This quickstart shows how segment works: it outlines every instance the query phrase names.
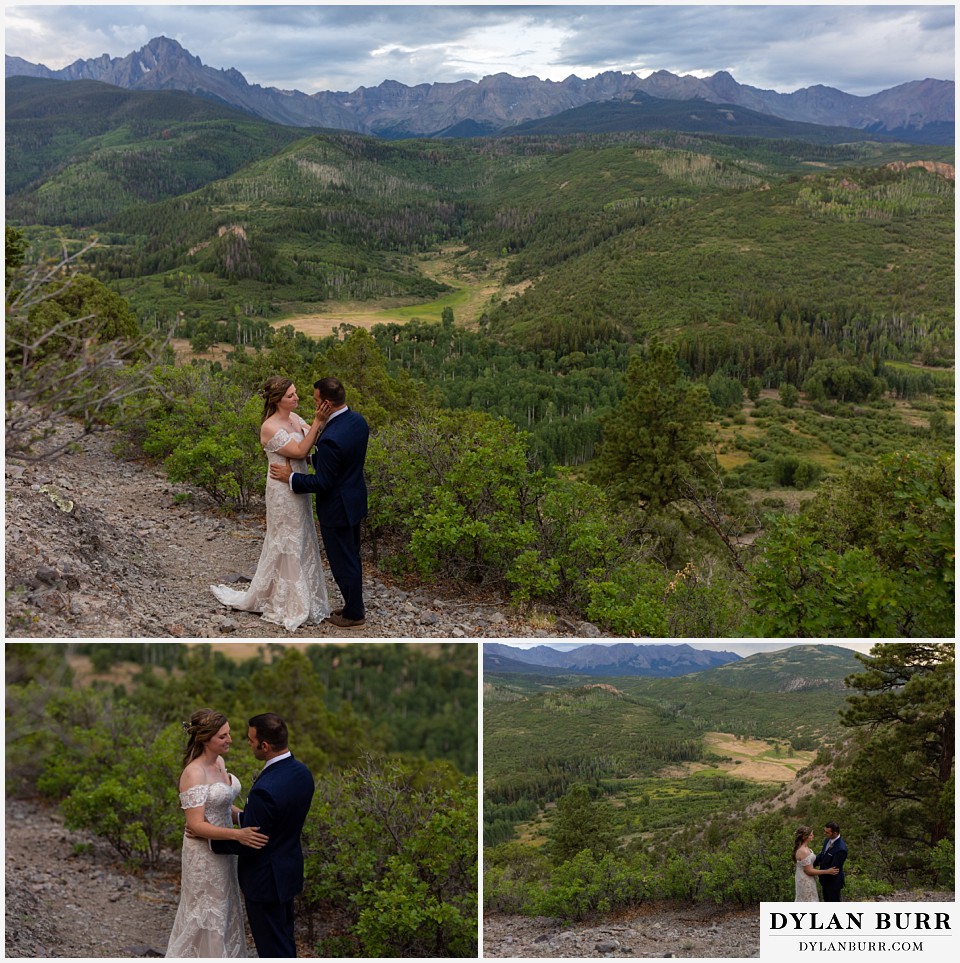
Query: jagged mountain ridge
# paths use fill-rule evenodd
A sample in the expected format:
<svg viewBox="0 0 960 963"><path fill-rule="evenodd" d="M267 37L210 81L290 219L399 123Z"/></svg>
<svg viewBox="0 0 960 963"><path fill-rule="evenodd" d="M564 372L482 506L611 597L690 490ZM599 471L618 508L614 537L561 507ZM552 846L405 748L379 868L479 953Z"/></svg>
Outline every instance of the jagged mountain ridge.
<svg viewBox="0 0 960 963"><path fill-rule="evenodd" d="M954 82L929 79L903 84L864 98L820 85L785 94L739 84L723 70L708 78L680 77L662 70L643 78L610 70L587 80L572 76L558 82L498 73L480 80L407 86L392 80L350 92L323 91L313 94L249 84L238 70L209 68L173 39L159 37L123 58L100 57L77 61L57 71L7 54L5 61L6 76L22 75L65 80L91 79L133 90L180 90L213 98L271 121L292 126L326 127L391 137L490 133L592 103L632 98L637 91L666 100L700 100L738 106L790 120L863 129L917 140L928 127L942 138L944 125L954 125Z"/></svg>
<svg viewBox="0 0 960 963"><path fill-rule="evenodd" d="M509 663L520 663L527 671L531 666L591 675L616 676L643 676L666 677L692 673L738 661L740 657L733 653L698 649L686 644L672 645L621 643L610 645L587 644L568 651L560 651L549 646L541 645L526 650L500 643L484 643L484 671L504 672L517 671L515 666L512 670Z"/></svg>

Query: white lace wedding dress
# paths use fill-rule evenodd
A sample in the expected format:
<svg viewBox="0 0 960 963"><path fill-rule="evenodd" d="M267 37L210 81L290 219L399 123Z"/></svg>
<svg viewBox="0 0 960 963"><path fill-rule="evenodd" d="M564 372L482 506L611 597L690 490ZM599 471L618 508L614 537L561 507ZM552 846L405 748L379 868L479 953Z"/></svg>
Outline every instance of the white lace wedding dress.
<svg viewBox="0 0 960 963"><path fill-rule="evenodd" d="M820 902L816 877L807 875L804 871L803 866L811 866L816 858L816 853L812 852L802 860L795 860L795 902Z"/></svg>
<svg viewBox="0 0 960 963"><path fill-rule="evenodd" d="M293 494L288 484L271 479L268 468L265 497L266 509L266 533L256 572L249 586L243 591L224 585L210 586L217 599L231 608L262 613L264 620L294 631L305 622L319 623L329 615L330 611L313 510L312 496ZM281 429L264 446L269 464L283 464L287 460L276 452L290 441L302 441L310 426L296 415L301 428L295 436ZM306 459L291 459L291 466L294 472L306 473L308 469Z"/></svg>
<svg viewBox="0 0 960 963"><path fill-rule="evenodd" d="M214 854L207 839L185 837L183 841L180 901L165 955L169 958L235 958L248 956L244 930L243 909L237 877L237 856ZM240 791L240 782L231 774L231 784L217 783L197 786L180 793L181 808L186 809L203 805L205 820L215 826L232 827L231 804Z"/></svg>

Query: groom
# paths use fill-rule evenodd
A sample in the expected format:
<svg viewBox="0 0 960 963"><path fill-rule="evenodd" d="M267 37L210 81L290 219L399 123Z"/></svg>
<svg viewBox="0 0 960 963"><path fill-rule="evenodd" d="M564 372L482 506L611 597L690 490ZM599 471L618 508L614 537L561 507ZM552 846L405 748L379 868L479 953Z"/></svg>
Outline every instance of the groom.
<svg viewBox="0 0 960 963"><path fill-rule="evenodd" d="M316 510L324 547L333 577L343 597L344 606L327 617L330 622L341 627L358 627L365 623L360 550L361 521L367 516L367 492L363 473L370 428L364 418L345 404L345 388L337 378L327 377L315 382L314 398L318 410L326 409L329 414L318 440L313 460L314 475L291 472L289 464L269 466L272 479L287 482L295 494L316 493Z"/></svg>
<svg viewBox="0 0 960 963"><path fill-rule="evenodd" d="M822 890L824 902L841 902L841 890L844 886L845 880L843 866L848 854L848 850L845 842L840 836L840 827L835 821L825 823L824 834L824 845L814 861L813 866L820 869L839 868L840 872L836 875L822 875L818 877Z"/></svg>
<svg viewBox="0 0 960 963"><path fill-rule="evenodd" d="M288 748L288 731L283 719L274 713L264 713L249 720L247 737L256 759L266 762L248 794L246 807L241 814L241 825L257 826L270 839L262 849L256 850L230 840L211 840L210 845L215 853L238 855L238 881L244 896L250 929L260 958L296 958L294 934L294 898L303 889L304 867L300 838L315 788L314 779L307 767L294 758Z"/></svg>

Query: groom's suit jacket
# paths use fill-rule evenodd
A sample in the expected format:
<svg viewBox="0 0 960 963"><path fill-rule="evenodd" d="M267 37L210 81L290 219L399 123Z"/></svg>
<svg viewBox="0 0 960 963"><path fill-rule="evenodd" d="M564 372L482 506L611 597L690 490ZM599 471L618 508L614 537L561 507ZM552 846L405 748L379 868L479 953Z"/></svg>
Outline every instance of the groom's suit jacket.
<svg viewBox="0 0 960 963"><path fill-rule="evenodd" d="M348 409L330 420L321 432L312 461L315 475L294 473L291 480L291 488L296 494L316 493L316 512L321 528L351 528L359 524L367 514L367 492L363 471L369 436L369 428L365 419L358 412Z"/></svg>
<svg viewBox="0 0 960 963"><path fill-rule="evenodd" d="M824 875L818 877L825 896L832 893L838 895L845 884L845 877L843 866L848 854L848 848L840 835L834 839L832 846L828 850L826 840L821 850L814 861L814 866L821 869L829 869L837 866L841 871L835 876Z"/></svg>
<svg viewBox="0 0 960 963"><path fill-rule="evenodd" d="M291 756L265 767L250 789L241 821L243 826L259 827L259 831L270 838L262 849L256 850L231 840L211 840L211 846L216 853L238 855L238 875L240 887L247 900L257 902L285 903L293 899L303 889L304 867L300 838L302 829L309 810L315 787L314 779L308 768Z"/></svg>

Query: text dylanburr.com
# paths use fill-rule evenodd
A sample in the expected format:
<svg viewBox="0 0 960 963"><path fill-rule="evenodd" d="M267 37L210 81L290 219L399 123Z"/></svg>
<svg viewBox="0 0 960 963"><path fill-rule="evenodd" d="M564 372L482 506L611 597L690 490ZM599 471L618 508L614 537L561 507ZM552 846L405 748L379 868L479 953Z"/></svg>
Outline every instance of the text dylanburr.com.
<svg viewBox="0 0 960 963"><path fill-rule="evenodd" d="M956 928L960 915L956 912L954 903L917 902L857 902L828 903L762 902L761 907L760 959L783 963L828 954L833 958L860 959L873 962L901 958L908 954L921 955L932 962L957 958Z"/></svg>

